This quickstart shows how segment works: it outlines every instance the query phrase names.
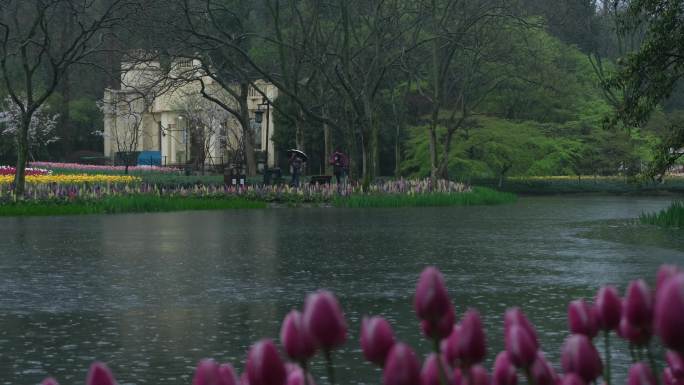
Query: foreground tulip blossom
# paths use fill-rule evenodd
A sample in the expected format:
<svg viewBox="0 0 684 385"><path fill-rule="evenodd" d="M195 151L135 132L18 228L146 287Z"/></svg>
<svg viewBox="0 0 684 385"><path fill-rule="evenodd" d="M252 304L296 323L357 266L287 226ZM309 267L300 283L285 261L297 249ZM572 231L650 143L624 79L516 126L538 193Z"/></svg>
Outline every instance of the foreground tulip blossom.
<svg viewBox="0 0 684 385"><path fill-rule="evenodd" d="M467 373L467 376L461 376L460 385L490 385L490 380L489 375L487 371L483 366L478 364L479 365L474 365L468 369L464 369L464 373Z"/></svg>
<svg viewBox="0 0 684 385"><path fill-rule="evenodd" d="M653 295L650 289L644 280L641 279L630 282L624 302L623 310L624 314L623 316L629 324L639 328L649 328L653 319L653 314L654 306Z"/></svg>
<svg viewBox="0 0 684 385"><path fill-rule="evenodd" d="M55 379L51 377L47 377L49 378L45 378L41 383L41 385L59 385L56 379Z"/></svg>
<svg viewBox="0 0 684 385"><path fill-rule="evenodd" d="M666 354L666 361L668 366L671 370L673 376L679 379L684 380L684 356L674 351L668 351Z"/></svg>
<svg viewBox="0 0 684 385"><path fill-rule="evenodd" d="M448 383L452 383L451 376L451 369L446 363L442 362L440 367L439 357L436 353L431 353L424 362L420 375L420 385L442 385L442 377Z"/></svg>
<svg viewBox="0 0 684 385"><path fill-rule="evenodd" d="M562 377L562 379L560 385L586 385L585 381L580 377L577 375L573 373L569 373Z"/></svg>
<svg viewBox="0 0 684 385"><path fill-rule="evenodd" d="M684 274L677 274L676 276L669 279L664 283L662 289L657 293L654 325L656 334L659 336L663 344L668 348L684 354Z"/></svg>
<svg viewBox="0 0 684 385"><path fill-rule="evenodd" d="M668 279L673 277L682 272L680 270L676 265L661 265L657 273L656 284L656 294L660 291L665 283Z"/></svg>
<svg viewBox="0 0 684 385"><path fill-rule="evenodd" d="M464 315L461 325L460 333L457 344L458 356L464 366L470 366L482 362L486 355L486 340L485 333L483 329L479 314L476 310L470 308Z"/></svg>
<svg viewBox="0 0 684 385"><path fill-rule="evenodd" d="M450 366L455 366L458 359L458 342L461 330L461 326L457 324L458 325L454 325L451 334L447 338L441 341L440 350L444 358Z"/></svg>
<svg viewBox="0 0 684 385"><path fill-rule="evenodd" d="M619 296L617 289L611 286L605 286L600 288L596 296L595 305L598 323L601 329L606 330L616 330L618 327L620 322L622 311L622 301Z"/></svg>
<svg viewBox="0 0 684 385"><path fill-rule="evenodd" d="M556 385L558 381L558 376L556 372L541 351L538 351L536 358L532 365L530 369L530 375L535 385Z"/></svg>
<svg viewBox="0 0 684 385"><path fill-rule="evenodd" d="M656 379L650 368L645 363L641 362L637 362L630 367L628 374L628 378L627 385L656 385L657 383Z"/></svg>
<svg viewBox="0 0 684 385"><path fill-rule="evenodd" d="M219 375L219 366L214 360L208 359L204 359L199 362L194 375L192 385L216 385L218 381Z"/></svg>
<svg viewBox="0 0 684 385"><path fill-rule="evenodd" d="M514 307L507 310L504 316L504 330L508 329L513 325L518 325L523 327L532 340L532 343L537 347L539 346L536 331L533 325L519 307Z"/></svg>
<svg viewBox="0 0 684 385"><path fill-rule="evenodd" d="M562 348L561 355L561 361L563 369L565 373L575 373L581 377L585 382L590 383L600 376L602 371L602 363L598 352L587 336L579 334L573 334L567 338Z"/></svg>
<svg viewBox="0 0 684 385"><path fill-rule="evenodd" d="M512 363L509 357L507 352L503 351L498 354L496 358L494 363L493 374L493 385L517 385L517 372L515 367Z"/></svg>
<svg viewBox="0 0 684 385"><path fill-rule="evenodd" d="M504 337L505 347L510 359L516 367L523 368L527 368L533 363L536 358L538 347L535 340L528 331L528 329L521 324L513 324L506 329Z"/></svg>
<svg viewBox="0 0 684 385"><path fill-rule="evenodd" d="M86 385L117 385L113 375L111 371L107 366L107 365L101 362L94 362L90 367L87 377L86 381Z"/></svg>
<svg viewBox="0 0 684 385"><path fill-rule="evenodd" d="M288 356L294 360L300 362L308 360L314 355L316 350L314 341L304 324L302 314L298 311L292 310L284 319L280 333L280 340Z"/></svg>
<svg viewBox="0 0 684 385"><path fill-rule="evenodd" d="M248 380L250 385L283 385L286 380L286 372L285 367L279 355L275 346L271 340L267 339L263 339L254 344L249 351L246 364L246 371Z"/></svg>
<svg viewBox="0 0 684 385"><path fill-rule="evenodd" d="M414 308L417 314L420 319L429 321L436 322L443 318L450 309L451 305L450 299L442 275L437 268L431 266L424 269L420 276L416 289L414 300Z"/></svg>
<svg viewBox="0 0 684 385"><path fill-rule="evenodd" d="M623 316L618 327L617 334L621 337L627 340L633 344L639 346L643 346L647 345L651 338L653 332L650 325L643 327L638 327L630 323L627 318Z"/></svg>
<svg viewBox="0 0 684 385"><path fill-rule="evenodd" d="M312 376L309 374L305 377L304 371L300 367L296 366L289 371L287 375L286 385L315 385L315 383Z"/></svg>
<svg viewBox="0 0 684 385"><path fill-rule="evenodd" d="M236 372L234 368L231 364L221 364L218 368L218 385L240 385L238 377Z"/></svg>
<svg viewBox="0 0 684 385"><path fill-rule="evenodd" d="M598 323L596 310L589 304L581 299L572 301L568 306L567 314L568 326L571 333L576 334L583 334L590 338L594 338L598 332Z"/></svg>
<svg viewBox="0 0 684 385"><path fill-rule="evenodd" d="M394 334L390 325L383 317L377 317L365 318L362 321L360 343L364 355L367 360L381 366L383 366L390 349L394 344Z"/></svg>
<svg viewBox="0 0 684 385"><path fill-rule="evenodd" d="M421 320L421 330L425 336L431 339L440 341L448 337L451 333L454 327L455 319L455 312L453 305L449 304L449 308L445 314L439 320Z"/></svg>
<svg viewBox="0 0 684 385"><path fill-rule="evenodd" d="M322 290L315 293L308 295L305 303L303 316L304 324L309 333L313 338L317 345L327 351L344 344L346 340L347 328L346 322L341 308L335 296L329 291Z"/></svg>
<svg viewBox="0 0 684 385"><path fill-rule="evenodd" d="M420 383L420 363L414 351L406 344L399 342L390 349L383 372L383 385L416 385Z"/></svg>

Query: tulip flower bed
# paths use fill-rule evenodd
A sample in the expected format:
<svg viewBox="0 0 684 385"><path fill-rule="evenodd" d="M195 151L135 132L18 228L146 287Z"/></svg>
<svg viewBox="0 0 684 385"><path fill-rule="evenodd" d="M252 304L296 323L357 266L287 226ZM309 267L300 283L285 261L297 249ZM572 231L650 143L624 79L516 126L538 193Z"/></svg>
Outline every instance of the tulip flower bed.
<svg viewBox="0 0 684 385"><path fill-rule="evenodd" d="M574 176L549 176L527 177L511 177L505 179L501 188L498 187L499 179L473 179L472 183L477 185L494 188L518 194L544 195L549 194L570 194L593 193L616 194L650 194L666 192L673 193L684 193L684 176L671 175L666 177L662 183L655 183L650 181L633 178L626 178L622 176L584 176L580 177Z"/></svg>
<svg viewBox="0 0 684 385"><path fill-rule="evenodd" d="M89 165L74 163L46 162L31 162L28 164L32 167L38 167L52 170L55 172L63 172L67 171L79 173L105 173L109 174L114 173L122 173L126 170L125 166L115 166ZM128 171L131 173L151 173L174 174L178 174L182 171L180 169L170 167L150 166L142 165L144 166L129 166Z"/></svg>
<svg viewBox="0 0 684 385"><path fill-rule="evenodd" d="M140 183L142 179L138 177L123 175L108 175L86 174L72 174L68 175L54 174L42 174L38 175L26 175L26 183L34 185L45 185L54 184L69 185L92 184L109 184L113 183L120 184ZM0 185L5 184L10 184L14 182L14 175L2 175L0 178Z"/></svg>
<svg viewBox="0 0 684 385"><path fill-rule="evenodd" d="M0 215L47 215L109 213L125 212L126 207L134 212L151 211L169 211L175 207L179 210L222 208L218 201L230 201L224 204L234 208L242 207L247 208L264 207L268 204L331 206L342 207L383 207L469 205L510 203L515 200L515 196L483 188L471 188L462 184L443 181L433 185L428 181L395 181L374 185L364 192L359 186L349 185L343 188L335 185L307 185L297 188L284 185L276 186L255 186L231 187L223 185L197 185L189 187L167 187L140 182L138 177L115 175L53 175L52 178L62 178L60 183L28 183L24 200L15 201L12 196L12 184L0 182ZM208 200L206 207L194 202L187 205L181 204L183 199L195 201ZM114 209L113 201L123 202L121 208ZM101 178L101 183L91 183L89 178ZM169 204L169 199L177 203Z"/></svg>
<svg viewBox="0 0 684 385"><path fill-rule="evenodd" d="M39 175L48 175L53 172L50 170L39 168L26 168L26 176ZM0 166L0 176L14 176L16 172L16 168L9 166Z"/></svg>
<svg viewBox="0 0 684 385"><path fill-rule="evenodd" d="M682 229L684 229L684 202L674 202L670 207L654 214L642 214L640 218L642 223L655 225L663 227L672 227Z"/></svg>
<svg viewBox="0 0 684 385"><path fill-rule="evenodd" d="M628 285L624 298L620 298L616 287L606 286L599 288L593 303L580 299L568 303L567 314L569 334L561 348L560 365L563 373L558 373L542 351L535 328L520 308L509 308L503 316L504 350L497 354L491 372L483 365L487 352L486 334L477 309L467 309L459 320L448 294L442 274L434 267L428 267L420 275L413 300L413 307L420 322L416 329L432 342L433 352L421 359L409 345L396 339L391 324L383 317L369 316L363 319L360 332L361 351L366 360L382 369L382 378L377 380L384 385L517 385L523 378L528 385L566 385L613 384L610 342L614 334L629 342L632 364L627 373L628 385L680 385L684 382L684 273L677 266L663 265L657 273L655 290L651 290L643 279L635 280ZM342 308L333 293L321 290L307 296L302 311L293 310L285 316L279 335L280 349L272 339L265 338L253 344L247 353L244 371L240 376L233 365L208 359L200 361L194 374L193 385L314 385L323 381L315 379L309 369L309 363L318 353L325 359L327 374L326 383L336 385L333 361L335 350L347 343L347 325ZM116 385L114 376L105 363L95 362L87 374L86 385ZM655 336L666 350L664 369L660 370L652 352ZM57 385L57 380L48 377L41 385Z"/></svg>

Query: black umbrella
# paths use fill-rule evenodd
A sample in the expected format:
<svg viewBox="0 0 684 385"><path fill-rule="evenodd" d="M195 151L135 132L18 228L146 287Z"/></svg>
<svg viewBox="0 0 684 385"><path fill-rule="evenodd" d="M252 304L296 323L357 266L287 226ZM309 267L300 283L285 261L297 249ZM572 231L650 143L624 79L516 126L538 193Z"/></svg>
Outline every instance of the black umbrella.
<svg viewBox="0 0 684 385"><path fill-rule="evenodd" d="M301 159L306 162L308 160L308 156L303 151L296 149L291 149L287 151L287 153L288 155L293 154Z"/></svg>

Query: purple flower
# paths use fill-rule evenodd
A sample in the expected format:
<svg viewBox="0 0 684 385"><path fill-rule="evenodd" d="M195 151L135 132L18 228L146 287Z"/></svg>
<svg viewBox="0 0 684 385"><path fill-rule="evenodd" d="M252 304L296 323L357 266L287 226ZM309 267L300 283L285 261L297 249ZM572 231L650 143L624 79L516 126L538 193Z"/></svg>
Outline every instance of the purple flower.
<svg viewBox="0 0 684 385"><path fill-rule="evenodd" d="M567 338L562 348L561 357L561 362L565 373L575 373L588 383L591 382L601 375L602 369L602 363L598 352L587 336L579 334L573 334Z"/></svg>
<svg viewBox="0 0 684 385"><path fill-rule="evenodd" d="M256 343L250 348L246 364L246 371L248 380L250 385L283 385L286 380L286 374L285 367L279 355L275 346L271 340L267 339L263 339Z"/></svg>
<svg viewBox="0 0 684 385"><path fill-rule="evenodd" d="M415 385L420 383L420 363L414 351L406 344L399 342L391 348L387 358L383 373L383 385Z"/></svg>
<svg viewBox="0 0 684 385"><path fill-rule="evenodd" d="M345 343L346 339L347 325L341 308L335 296L330 292L322 290L315 293L308 295L305 303L303 319L305 327L318 345L325 350L330 350Z"/></svg>
<svg viewBox="0 0 684 385"><path fill-rule="evenodd" d="M290 358L299 361L305 361L311 358L315 353L316 347L313 339L309 334L308 330L304 326L302 314L296 310L292 310L285 318L282 325L280 333L280 339L287 354Z"/></svg>
<svg viewBox="0 0 684 385"><path fill-rule="evenodd" d="M370 318L363 317L361 329L360 343L364 355L367 360L381 366L383 366L390 350L394 344L394 335L390 324L382 317L375 316Z"/></svg>
<svg viewBox="0 0 684 385"><path fill-rule="evenodd" d="M419 278L416 289L414 300L414 308L417 314L420 319L434 322L438 321L446 316L452 306L444 282L443 276L436 267L431 266L424 269Z"/></svg>

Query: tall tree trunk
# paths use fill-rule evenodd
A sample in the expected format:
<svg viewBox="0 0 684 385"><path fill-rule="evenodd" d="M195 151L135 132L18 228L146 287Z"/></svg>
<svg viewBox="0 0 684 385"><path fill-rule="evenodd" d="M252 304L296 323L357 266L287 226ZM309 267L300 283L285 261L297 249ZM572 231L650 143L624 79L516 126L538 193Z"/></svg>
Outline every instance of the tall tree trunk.
<svg viewBox="0 0 684 385"><path fill-rule="evenodd" d="M433 181L437 179L437 138L436 125L433 121L429 128L429 140L430 172L430 176Z"/></svg>
<svg viewBox="0 0 684 385"><path fill-rule="evenodd" d="M400 142L400 128L401 128L399 123L396 124L395 141L394 145L395 159L395 167L394 174L395 178L399 178L400 176L401 153Z"/></svg>
<svg viewBox="0 0 684 385"><path fill-rule="evenodd" d="M325 123L323 124L324 140L324 152L325 160L324 158L325 168L325 174L330 176L333 172L333 166L328 162L331 156L333 151L332 134L332 129L329 124Z"/></svg>
<svg viewBox="0 0 684 385"><path fill-rule="evenodd" d="M438 178L449 180L449 172L448 168L449 166L450 150L451 144L453 137L453 131L449 130L446 135L442 151L442 157L439 163L437 174Z"/></svg>
<svg viewBox="0 0 684 385"><path fill-rule="evenodd" d="M380 164L379 157L380 159L379 142L380 141L379 134L378 122L371 122L372 126L372 133L371 131L372 136L371 140L372 146L372 154L371 152L372 160L372 168L371 173L372 177L378 177L380 174Z"/></svg>
<svg viewBox="0 0 684 385"><path fill-rule="evenodd" d="M29 148L28 135L32 116L23 114L17 137L17 162L14 183L15 187L14 192L14 199L23 199L25 188L25 181L26 171L25 171L28 159L28 146Z"/></svg>
<svg viewBox="0 0 684 385"><path fill-rule="evenodd" d="M244 146L247 175L253 177L257 175L257 163L255 149L255 135L251 126L249 111L248 100L247 100L249 88L249 83L245 82L240 84L240 101L239 99L241 117L241 121Z"/></svg>

